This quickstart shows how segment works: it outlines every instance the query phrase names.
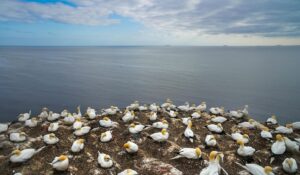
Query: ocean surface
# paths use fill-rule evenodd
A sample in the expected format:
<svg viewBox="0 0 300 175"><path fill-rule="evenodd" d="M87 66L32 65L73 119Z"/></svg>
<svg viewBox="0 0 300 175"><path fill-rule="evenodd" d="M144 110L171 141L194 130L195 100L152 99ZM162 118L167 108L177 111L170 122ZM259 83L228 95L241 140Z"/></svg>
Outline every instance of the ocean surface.
<svg viewBox="0 0 300 175"><path fill-rule="evenodd" d="M114 105L124 107L137 99L141 103L163 102L167 98L171 98L178 106L186 101L198 104L202 101L206 101L208 106L224 106L226 110L242 108L245 104L249 105L250 116L262 121L274 114L278 116L279 121L283 123L300 120L300 47L285 47L281 46L267 47L186 47L165 46L157 47L123 47L0 47L0 122L13 121L20 112L27 112L31 109L33 114L38 114L43 106L59 113L66 108L74 112L77 105L81 105L82 109L91 106L97 109L105 108Z"/></svg>

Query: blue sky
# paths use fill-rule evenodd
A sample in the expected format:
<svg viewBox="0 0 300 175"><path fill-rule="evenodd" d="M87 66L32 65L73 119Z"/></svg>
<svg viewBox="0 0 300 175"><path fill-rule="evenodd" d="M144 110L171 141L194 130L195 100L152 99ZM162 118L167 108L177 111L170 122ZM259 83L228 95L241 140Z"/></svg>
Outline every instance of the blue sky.
<svg viewBox="0 0 300 175"><path fill-rule="evenodd" d="M300 1L296 0L255 0L249 1L227 0L146 0L1 0L0 13L0 45L167 45L275 45L279 44L284 45L300 45Z"/></svg>

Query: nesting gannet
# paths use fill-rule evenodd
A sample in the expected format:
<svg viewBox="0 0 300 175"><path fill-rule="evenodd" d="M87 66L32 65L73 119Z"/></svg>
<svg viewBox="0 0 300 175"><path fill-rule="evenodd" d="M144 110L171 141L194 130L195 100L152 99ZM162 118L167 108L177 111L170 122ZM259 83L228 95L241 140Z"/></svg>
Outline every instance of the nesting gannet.
<svg viewBox="0 0 300 175"><path fill-rule="evenodd" d="M130 124L129 128L129 132L133 134L136 134L142 131L145 127L145 126L141 124L137 124L131 123L133 124Z"/></svg>
<svg viewBox="0 0 300 175"><path fill-rule="evenodd" d="M36 127L38 123L37 119L36 118L32 118L25 121L25 126L27 126L31 128Z"/></svg>
<svg viewBox="0 0 300 175"><path fill-rule="evenodd" d="M243 134L243 136L241 133L237 132L231 134L232 139L236 141L241 140L244 142L242 143L248 143L249 141L249 136L247 134Z"/></svg>
<svg viewBox="0 0 300 175"><path fill-rule="evenodd" d="M188 102L184 102L186 103L183 105L178 106L177 108L182 111L188 112L190 108L190 106Z"/></svg>
<svg viewBox="0 0 300 175"><path fill-rule="evenodd" d="M241 118L245 115L244 114L241 110L236 110L238 111L229 111L229 116L233 118Z"/></svg>
<svg viewBox="0 0 300 175"><path fill-rule="evenodd" d="M161 105L161 107L167 109L168 110L173 109L177 108L176 107L170 99L167 99L166 102Z"/></svg>
<svg viewBox="0 0 300 175"><path fill-rule="evenodd" d="M126 109L131 110L137 110L139 107L139 102L138 101L134 101L133 103L126 107Z"/></svg>
<svg viewBox="0 0 300 175"><path fill-rule="evenodd" d="M214 117L210 120L216 123L222 123L228 120L227 119L227 118L220 116L216 116L218 117Z"/></svg>
<svg viewBox="0 0 300 175"><path fill-rule="evenodd" d="M78 139L74 141L71 147L71 151L75 153L80 152L84 147L84 141L86 140L82 139Z"/></svg>
<svg viewBox="0 0 300 175"><path fill-rule="evenodd" d="M75 130L74 133L76 136L81 136L86 134L89 133L89 132L91 128L90 126L86 126L82 127L78 129Z"/></svg>
<svg viewBox="0 0 300 175"><path fill-rule="evenodd" d="M59 127L59 123L57 122L53 123L50 123L49 128L48 126L48 131L51 132L57 131Z"/></svg>
<svg viewBox="0 0 300 175"><path fill-rule="evenodd" d="M115 106L111 106L110 108L106 109L103 110L103 114L101 115L115 115L119 110L119 108Z"/></svg>
<svg viewBox="0 0 300 175"><path fill-rule="evenodd" d="M201 102L201 104L196 107L195 110L204 111L205 111L207 107L206 102Z"/></svg>
<svg viewBox="0 0 300 175"><path fill-rule="evenodd" d="M152 124L152 127L160 129L167 129L168 128L168 124L167 120L161 120L163 121L156 122Z"/></svg>
<svg viewBox="0 0 300 175"><path fill-rule="evenodd" d="M75 130L81 128L83 124L83 123L80 118L77 118L73 124L72 128L73 126L73 130L74 128Z"/></svg>
<svg viewBox="0 0 300 175"><path fill-rule="evenodd" d="M182 122L184 125L188 125L189 121L191 121L191 117L184 117L186 118L181 118Z"/></svg>
<svg viewBox="0 0 300 175"><path fill-rule="evenodd" d="M248 116L249 114L248 110L249 106L247 105L245 105L243 110L242 111L244 115L244 116Z"/></svg>
<svg viewBox="0 0 300 175"><path fill-rule="evenodd" d="M156 112L159 110L159 106L157 105L155 104L157 103L154 103L150 105L149 108L151 111Z"/></svg>
<svg viewBox="0 0 300 175"><path fill-rule="evenodd" d="M37 116L42 119L47 119L48 115L48 109L46 108L44 108L40 114Z"/></svg>
<svg viewBox="0 0 300 175"><path fill-rule="evenodd" d="M296 173L298 168L296 160L293 158L287 158L283 161L282 166L284 171L291 174Z"/></svg>
<svg viewBox="0 0 300 175"><path fill-rule="evenodd" d="M185 137L188 139L189 139L189 141L193 143L194 133L191 128L192 126L192 122L193 121L189 120L188 125L184 132Z"/></svg>
<svg viewBox="0 0 300 175"><path fill-rule="evenodd" d="M255 150L253 147L249 146L244 146L244 142L242 140L238 140L237 143L238 144L240 145L237 151L238 155L246 157L247 156L252 156L254 154Z"/></svg>
<svg viewBox="0 0 300 175"><path fill-rule="evenodd" d="M300 144L298 142L290 140L288 137L283 137L287 150L288 150L294 153L298 153L300 152L299 148Z"/></svg>
<svg viewBox="0 0 300 175"><path fill-rule="evenodd" d="M167 140L169 136L169 134L166 129L162 129L161 132L154 133L149 136L154 140L158 142L163 142Z"/></svg>
<svg viewBox="0 0 300 175"><path fill-rule="evenodd" d="M29 113L27 113L19 114L18 119L18 121L23 122L29 119L31 115L31 111L30 109Z"/></svg>
<svg viewBox="0 0 300 175"><path fill-rule="evenodd" d="M138 107L139 111L144 111L148 110L148 108L146 104L142 106L140 106Z"/></svg>
<svg viewBox="0 0 300 175"><path fill-rule="evenodd" d="M96 117L96 110L90 107L88 107L86 113L89 119L95 119Z"/></svg>
<svg viewBox="0 0 300 175"><path fill-rule="evenodd" d="M269 128L265 127L260 128L262 129L261 133L260 134L262 138L268 139L272 139L272 135L270 131L269 132Z"/></svg>
<svg viewBox="0 0 300 175"><path fill-rule="evenodd" d="M300 122L295 122L291 123L292 128L295 130L300 130Z"/></svg>
<svg viewBox="0 0 300 175"><path fill-rule="evenodd" d="M27 137L26 138L27 135L23 132L17 133L19 132L13 132L15 133L10 133L10 141L15 142L20 142L25 141Z"/></svg>
<svg viewBox="0 0 300 175"><path fill-rule="evenodd" d="M209 109L210 113L214 114L215 115L222 115L224 113L224 109L222 106L221 108L217 107L213 107Z"/></svg>
<svg viewBox="0 0 300 175"><path fill-rule="evenodd" d="M54 113L51 111L50 111L48 116L47 119L48 121L52 121L56 120L60 118L60 114L56 113Z"/></svg>
<svg viewBox="0 0 300 175"><path fill-rule="evenodd" d="M60 155L59 157L55 157L53 161L50 163L54 169L59 171L63 171L67 170L69 165L69 161L68 157L64 155Z"/></svg>
<svg viewBox="0 0 300 175"><path fill-rule="evenodd" d="M19 163L24 162L30 159L36 154L43 150L46 147L42 147L37 150L30 148L31 149L26 149L22 150L22 151L18 149L13 151L10 158L10 161L14 163Z"/></svg>
<svg viewBox="0 0 300 175"><path fill-rule="evenodd" d="M83 117L82 116L82 112L81 114L80 106L78 106L77 109L77 113L73 113L73 116L75 119Z"/></svg>
<svg viewBox="0 0 300 175"><path fill-rule="evenodd" d="M276 125L278 123L275 115L272 115L271 117L267 119L266 123L269 125Z"/></svg>
<svg viewBox="0 0 300 175"><path fill-rule="evenodd" d="M214 136L215 135L207 135L205 139L205 142L207 146L213 146L211 147L216 146L217 142Z"/></svg>
<svg viewBox="0 0 300 175"><path fill-rule="evenodd" d="M286 124L286 126L280 126L276 127L276 128L275 131L276 129L275 133L289 134L293 133L293 129L291 124Z"/></svg>
<svg viewBox="0 0 300 175"><path fill-rule="evenodd" d="M65 109L61 112L60 116L62 117L66 117L68 114L69 113L67 109Z"/></svg>
<svg viewBox="0 0 300 175"><path fill-rule="evenodd" d="M103 168L109 168L113 166L113 162L110 156L106 154L102 153L101 154L98 150L98 161L99 165Z"/></svg>
<svg viewBox="0 0 300 175"><path fill-rule="evenodd" d="M178 112L171 110L168 112L168 115L172 118L173 118L177 117L178 113Z"/></svg>
<svg viewBox="0 0 300 175"><path fill-rule="evenodd" d="M284 153L286 150L286 146L283 138L282 135L278 134L276 136L276 142L275 142L272 144L271 149L272 153L276 155L280 155Z"/></svg>
<svg viewBox="0 0 300 175"><path fill-rule="evenodd" d="M196 110L196 104L193 104L189 106L189 110L187 111L192 111Z"/></svg>
<svg viewBox="0 0 300 175"><path fill-rule="evenodd" d="M249 119L249 121L247 122L242 122L238 124L239 129L240 128L253 129L257 128L256 127L256 121L252 120L254 119Z"/></svg>
<svg viewBox="0 0 300 175"><path fill-rule="evenodd" d="M209 163L207 167L201 170L200 175L219 175L221 171L221 167L219 163L219 162L223 160L224 155L221 153L216 151L212 151L209 156Z"/></svg>
<svg viewBox="0 0 300 175"><path fill-rule="evenodd" d="M8 130L8 124L6 123L0 123L0 133L5 132Z"/></svg>
<svg viewBox="0 0 300 175"><path fill-rule="evenodd" d="M263 168L262 166L255 164L247 164L244 166L238 163L237 164L249 172L253 175L274 175L272 167L268 166L267 166Z"/></svg>
<svg viewBox="0 0 300 175"><path fill-rule="evenodd" d="M155 121L157 118L157 113L153 111L151 111L149 115L148 114L150 121Z"/></svg>
<svg viewBox="0 0 300 175"><path fill-rule="evenodd" d="M112 131L108 130L110 131L107 131L103 133L101 133L100 140L100 141L106 143L104 142L108 142L111 141L112 137Z"/></svg>
<svg viewBox="0 0 300 175"><path fill-rule="evenodd" d="M197 119L201 117L201 112L200 111L196 111L191 114L191 115L193 119Z"/></svg>
<svg viewBox="0 0 300 175"><path fill-rule="evenodd" d="M123 121L126 122L132 121L134 119L135 115L133 111L125 111L125 114L122 118Z"/></svg>
<svg viewBox="0 0 300 175"><path fill-rule="evenodd" d="M65 117L64 118L63 120L66 125L71 125L75 122L75 118L71 113L67 113L69 114Z"/></svg>
<svg viewBox="0 0 300 175"><path fill-rule="evenodd" d="M138 174L135 170L129 169L127 169L117 174L118 175L138 175Z"/></svg>
<svg viewBox="0 0 300 175"><path fill-rule="evenodd" d="M207 125L208 130L212 132L218 133L222 133L223 132L223 128L221 124L219 122L216 126L216 124L211 124Z"/></svg>
<svg viewBox="0 0 300 175"><path fill-rule="evenodd" d="M119 124L116 122L112 122L114 121L110 120L111 119L107 117L103 117L103 119L99 120L100 127L101 126L107 128L116 126Z"/></svg>
<svg viewBox="0 0 300 175"><path fill-rule="evenodd" d="M170 159L173 159L171 160L181 158L193 159L197 159L201 158L202 153L200 148L198 147L196 148L184 148L180 149L178 155Z"/></svg>
<svg viewBox="0 0 300 175"><path fill-rule="evenodd" d="M54 133L51 133L43 136L43 140L46 144L50 145L55 144L58 142L59 142L59 138L56 137Z"/></svg>
<svg viewBox="0 0 300 175"><path fill-rule="evenodd" d="M126 150L128 153L134 153L138 151L138 145L130 141L128 141L128 142L123 145L123 146Z"/></svg>

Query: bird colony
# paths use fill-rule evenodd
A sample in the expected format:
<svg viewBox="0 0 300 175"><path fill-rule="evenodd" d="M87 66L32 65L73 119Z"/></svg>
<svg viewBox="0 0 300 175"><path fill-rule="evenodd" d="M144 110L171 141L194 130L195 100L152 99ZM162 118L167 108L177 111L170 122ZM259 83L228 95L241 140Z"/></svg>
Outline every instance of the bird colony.
<svg viewBox="0 0 300 175"><path fill-rule="evenodd" d="M225 111L223 107L212 107L208 108L205 101L198 105L186 103L177 107L171 100L167 99L163 104L141 105L136 101L123 109L113 106L98 111L90 107L82 114L79 106L74 114L66 109L59 113L55 113L44 107L38 116L32 116L31 112L20 114L15 122L0 124L0 169L1 175L69 174L78 175L96 174L111 175L206 175L248 175L300 174L298 169L300 138L300 122L289 123L285 125L279 124L275 116L270 117L264 122L257 121L250 117L247 104L243 109Z"/></svg>

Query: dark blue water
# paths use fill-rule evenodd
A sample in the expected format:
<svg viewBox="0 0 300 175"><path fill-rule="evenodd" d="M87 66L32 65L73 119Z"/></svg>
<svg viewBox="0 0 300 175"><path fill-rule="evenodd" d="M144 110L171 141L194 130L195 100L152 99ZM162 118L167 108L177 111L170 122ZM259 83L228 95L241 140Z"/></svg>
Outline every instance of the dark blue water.
<svg viewBox="0 0 300 175"><path fill-rule="evenodd" d="M162 102L169 97L177 104L181 104L187 101L198 103L205 100L209 106L223 106L227 109L237 109L248 103L251 116L257 119L264 120L272 114L276 114L281 122L300 120L300 47L281 47L276 47L0 47L0 121L9 121L15 119L19 112L25 112L31 109L35 115L45 106L52 110L59 112L65 108L74 109L78 105L84 107L91 106L99 109L113 105L124 107L134 100L138 100L142 103Z"/></svg>

